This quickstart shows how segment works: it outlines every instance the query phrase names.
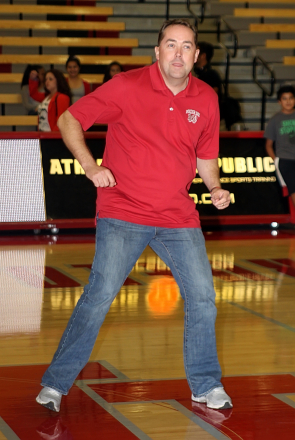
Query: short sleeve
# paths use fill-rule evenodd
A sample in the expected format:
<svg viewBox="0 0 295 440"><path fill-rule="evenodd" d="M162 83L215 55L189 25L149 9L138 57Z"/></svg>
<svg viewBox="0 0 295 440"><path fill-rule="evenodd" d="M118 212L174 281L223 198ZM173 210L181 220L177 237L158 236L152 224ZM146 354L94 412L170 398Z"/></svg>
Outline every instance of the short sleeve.
<svg viewBox="0 0 295 440"><path fill-rule="evenodd" d="M217 94L212 90L212 102L209 108L209 115L207 123L198 141L196 149L196 156L201 159L208 160L217 158L219 153L219 134L220 118L218 102Z"/></svg>
<svg viewBox="0 0 295 440"><path fill-rule="evenodd" d="M122 116L125 102L125 95L124 78L121 73L109 81L96 89L95 91L85 96L80 99L68 109L73 116L79 121L84 131L85 131L95 123L107 124L119 121Z"/></svg>

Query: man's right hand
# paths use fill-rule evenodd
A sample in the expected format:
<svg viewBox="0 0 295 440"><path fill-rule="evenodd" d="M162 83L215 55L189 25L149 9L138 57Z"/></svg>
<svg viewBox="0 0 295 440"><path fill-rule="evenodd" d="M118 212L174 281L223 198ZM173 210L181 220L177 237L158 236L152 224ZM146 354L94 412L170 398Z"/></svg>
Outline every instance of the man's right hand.
<svg viewBox="0 0 295 440"><path fill-rule="evenodd" d="M96 187L113 187L117 184L116 183L115 179L111 171L107 168L102 166L94 165L89 168L90 169L85 170L86 176L93 182Z"/></svg>

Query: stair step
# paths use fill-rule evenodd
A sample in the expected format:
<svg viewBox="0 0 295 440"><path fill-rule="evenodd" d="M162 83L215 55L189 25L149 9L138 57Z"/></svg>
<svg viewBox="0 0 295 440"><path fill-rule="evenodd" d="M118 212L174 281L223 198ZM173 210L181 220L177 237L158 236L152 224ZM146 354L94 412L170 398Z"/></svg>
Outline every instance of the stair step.
<svg viewBox="0 0 295 440"><path fill-rule="evenodd" d="M117 17L143 16L148 18L149 17L159 17L164 20L166 16L166 2L161 2L154 3L150 2L138 3L118 2L111 2L113 9L114 15ZM169 11L171 18L175 17L182 18L187 17L191 17L190 13L187 9L185 3L171 3ZM99 2L99 7L109 6L111 3ZM200 14L201 9L199 5L194 8L197 14Z"/></svg>

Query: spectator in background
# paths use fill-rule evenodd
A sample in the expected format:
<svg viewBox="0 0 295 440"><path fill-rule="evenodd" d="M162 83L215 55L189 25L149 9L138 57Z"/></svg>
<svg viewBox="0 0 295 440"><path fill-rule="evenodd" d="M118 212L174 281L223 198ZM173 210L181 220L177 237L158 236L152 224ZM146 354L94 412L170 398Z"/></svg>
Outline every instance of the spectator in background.
<svg viewBox="0 0 295 440"><path fill-rule="evenodd" d="M198 78L206 83L214 89L218 96L220 115L220 131L230 130L234 127L234 129L245 129L241 112L240 104L238 100L225 94L223 90L223 82L218 72L211 67L211 63L214 53L214 48L212 44L205 42L198 42L198 48L200 51L198 59L194 66L194 71Z"/></svg>
<svg viewBox="0 0 295 440"><path fill-rule="evenodd" d="M115 61L115 62L110 63L110 64L107 68L106 72L104 76L103 83L107 82L108 81L113 78L116 74L123 72L123 68L121 64Z"/></svg>
<svg viewBox="0 0 295 440"><path fill-rule="evenodd" d="M80 61L77 57L73 56L69 56L69 57L66 63L66 70L68 74L67 80L71 91L72 97L72 103L75 103L77 100L91 92L90 84L88 82L83 80L80 76L81 65Z"/></svg>
<svg viewBox="0 0 295 440"><path fill-rule="evenodd" d="M197 61L194 65L194 71L198 78L206 83L212 87L218 95L219 101L221 101L222 95L222 80L219 74L216 70L212 69L210 64L214 54L214 49L212 44L205 42L198 42L198 48L200 51Z"/></svg>
<svg viewBox="0 0 295 440"><path fill-rule="evenodd" d="M71 104L71 92L68 84L62 72L55 69L48 70L45 75L45 93L38 92L38 75L37 71L31 71L29 84L31 96L38 101L40 101L43 95L43 101L39 104L38 109L39 122L38 127L39 131L49 132L52 131L58 131L57 120Z"/></svg>
<svg viewBox="0 0 295 440"><path fill-rule="evenodd" d="M29 83L30 73L35 70L38 74L38 83L37 88L39 92L44 92L44 83L45 71L43 66L39 65L33 65L29 64L25 70L22 80L21 85L21 91L22 103L26 110L29 115L38 115L38 106L40 102L32 98L30 94L29 87Z"/></svg>
<svg viewBox="0 0 295 440"><path fill-rule="evenodd" d="M266 150L269 156L274 160L276 168L282 176L292 200L293 205L295 206L295 108L295 88L290 85L285 85L280 88L277 93L277 97L278 101L281 106L281 111L274 115L269 121L265 131L264 136L266 139Z"/></svg>

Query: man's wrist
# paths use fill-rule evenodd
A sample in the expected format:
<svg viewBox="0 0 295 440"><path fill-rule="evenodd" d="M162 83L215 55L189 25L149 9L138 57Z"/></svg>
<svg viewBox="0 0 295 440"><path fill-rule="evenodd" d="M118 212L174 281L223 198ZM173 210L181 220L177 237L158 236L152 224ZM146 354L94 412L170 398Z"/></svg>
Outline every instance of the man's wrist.
<svg viewBox="0 0 295 440"><path fill-rule="evenodd" d="M215 189L223 189L219 186L215 186L209 191L210 193L211 195L212 193Z"/></svg>

